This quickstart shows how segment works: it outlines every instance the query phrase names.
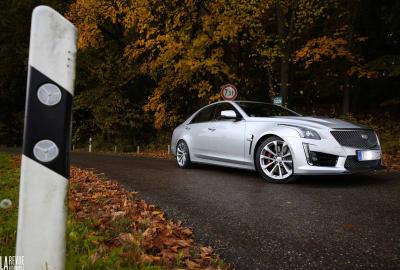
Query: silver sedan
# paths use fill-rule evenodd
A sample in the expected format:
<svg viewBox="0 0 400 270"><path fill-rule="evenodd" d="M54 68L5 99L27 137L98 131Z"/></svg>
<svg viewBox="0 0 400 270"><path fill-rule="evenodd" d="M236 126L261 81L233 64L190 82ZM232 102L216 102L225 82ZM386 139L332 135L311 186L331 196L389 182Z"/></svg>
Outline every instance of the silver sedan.
<svg viewBox="0 0 400 270"><path fill-rule="evenodd" d="M171 144L172 152L176 157L178 167L187 168L193 163L203 163L244 169L257 170L265 180L275 183L287 183L295 180L297 175L305 175L342 174L374 170L381 167L381 148L376 132L364 126L337 119L302 116L295 112L286 108L267 103L244 101L222 101L205 106L196 112L174 130Z"/></svg>

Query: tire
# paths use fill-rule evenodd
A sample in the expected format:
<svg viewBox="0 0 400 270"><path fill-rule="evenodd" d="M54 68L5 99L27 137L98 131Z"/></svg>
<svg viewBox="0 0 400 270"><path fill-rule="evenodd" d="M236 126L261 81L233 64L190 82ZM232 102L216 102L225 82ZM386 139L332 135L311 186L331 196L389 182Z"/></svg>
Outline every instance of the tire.
<svg viewBox="0 0 400 270"><path fill-rule="evenodd" d="M260 145L257 150L255 158L255 162L257 170L264 179L271 183L277 183L281 184L290 183L298 179L294 174L293 157L291 151L285 141L277 136L273 136L268 138L264 141Z"/></svg>
<svg viewBox="0 0 400 270"><path fill-rule="evenodd" d="M190 158L189 149L185 141L181 140L180 140L177 145L177 149L176 158L177 163L180 168L189 168L191 164Z"/></svg>

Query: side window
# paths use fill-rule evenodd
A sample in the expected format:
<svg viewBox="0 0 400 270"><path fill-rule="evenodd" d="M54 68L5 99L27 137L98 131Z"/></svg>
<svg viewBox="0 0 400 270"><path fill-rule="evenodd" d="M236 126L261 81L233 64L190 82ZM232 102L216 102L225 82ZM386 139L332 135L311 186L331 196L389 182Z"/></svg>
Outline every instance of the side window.
<svg viewBox="0 0 400 270"><path fill-rule="evenodd" d="M221 103L219 104L218 104L216 109L215 112L214 119L218 121L225 120L230 120L226 119L221 118L221 111L227 110L231 110L235 111L237 115L241 116L240 114L231 104L227 103Z"/></svg>
<svg viewBox="0 0 400 270"><path fill-rule="evenodd" d="M213 118L216 106L214 104L203 109L192 119L191 124L205 122L211 121Z"/></svg>

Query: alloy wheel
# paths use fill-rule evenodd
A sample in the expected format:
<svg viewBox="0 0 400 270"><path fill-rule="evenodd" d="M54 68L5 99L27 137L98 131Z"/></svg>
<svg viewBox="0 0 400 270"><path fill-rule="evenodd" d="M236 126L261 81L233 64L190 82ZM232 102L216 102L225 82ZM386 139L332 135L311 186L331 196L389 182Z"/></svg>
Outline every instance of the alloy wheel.
<svg viewBox="0 0 400 270"><path fill-rule="evenodd" d="M277 180L281 180L285 179L289 177L293 174L293 162L292 155L288 146L286 142L279 140L273 140L264 146L260 154L260 162L261 168L265 174L269 177Z"/></svg>
<svg viewBox="0 0 400 270"><path fill-rule="evenodd" d="M184 142L180 142L177 147L177 153L176 157L177 159L178 165L182 167L185 166L187 159L188 154L187 151L187 147L185 143Z"/></svg>

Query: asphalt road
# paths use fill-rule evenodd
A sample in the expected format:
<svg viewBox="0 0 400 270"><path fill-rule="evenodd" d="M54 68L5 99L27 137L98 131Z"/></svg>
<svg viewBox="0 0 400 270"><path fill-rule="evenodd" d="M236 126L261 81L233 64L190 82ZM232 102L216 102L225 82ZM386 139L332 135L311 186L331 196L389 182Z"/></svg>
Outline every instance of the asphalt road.
<svg viewBox="0 0 400 270"><path fill-rule="evenodd" d="M142 198L157 205L166 212L168 216L176 220L181 220L188 226L193 227L197 239L202 243L212 245L223 258L237 269L400 269L400 173L381 173L373 175L304 177L294 184L282 185L265 183L255 172L201 165L185 170L179 169L173 160L166 160L120 156L81 153L73 155L72 163L84 168L95 168L105 173L107 177L117 180L128 189L138 191Z"/></svg>

